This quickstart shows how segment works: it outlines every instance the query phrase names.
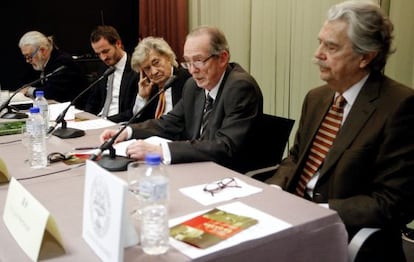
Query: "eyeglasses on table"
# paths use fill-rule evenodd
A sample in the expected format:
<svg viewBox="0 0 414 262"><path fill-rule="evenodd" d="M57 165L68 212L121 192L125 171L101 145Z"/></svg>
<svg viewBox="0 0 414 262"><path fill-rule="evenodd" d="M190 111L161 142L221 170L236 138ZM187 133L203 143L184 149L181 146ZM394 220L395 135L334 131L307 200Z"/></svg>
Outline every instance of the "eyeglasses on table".
<svg viewBox="0 0 414 262"><path fill-rule="evenodd" d="M206 185L203 189L203 191L210 193L213 197L214 195L214 194L219 192L226 188L230 187L233 188L238 188L242 187L238 185L234 177L226 177L219 181L212 183Z"/></svg>

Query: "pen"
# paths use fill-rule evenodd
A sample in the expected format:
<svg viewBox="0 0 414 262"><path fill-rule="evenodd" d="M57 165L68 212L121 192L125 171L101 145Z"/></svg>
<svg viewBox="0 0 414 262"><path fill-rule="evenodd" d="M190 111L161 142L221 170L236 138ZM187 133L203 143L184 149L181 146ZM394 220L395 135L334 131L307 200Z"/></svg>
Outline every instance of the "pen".
<svg viewBox="0 0 414 262"><path fill-rule="evenodd" d="M89 150L98 149L98 147L76 147L78 148L74 148L74 150Z"/></svg>

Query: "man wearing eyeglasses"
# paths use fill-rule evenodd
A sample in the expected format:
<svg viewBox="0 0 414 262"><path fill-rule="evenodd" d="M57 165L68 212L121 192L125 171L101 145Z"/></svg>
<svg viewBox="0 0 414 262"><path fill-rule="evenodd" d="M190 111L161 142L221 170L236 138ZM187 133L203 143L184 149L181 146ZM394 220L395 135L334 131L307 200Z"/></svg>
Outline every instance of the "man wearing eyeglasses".
<svg viewBox="0 0 414 262"><path fill-rule="evenodd" d="M78 65L76 64L71 55L57 48L54 44L52 37L46 37L43 33L36 31L31 31L24 34L19 41L19 47L26 62L32 65L33 69L41 73L38 77L42 77L50 73L64 64L64 69L32 86L24 88L21 92L28 97L34 98L35 91L43 90L46 98L60 102L70 101L78 95L87 85L86 78L82 73ZM75 105L80 108L84 105L80 102Z"/></svg>
<svg viewBox="0 0 414 262"><path fill-rule="evenodd" d="M248 136L256 119L262 115L263 105L263 98L259 87L254 78L250 75L237 63L230 63L230 53L226 38L218 28L207 26L201 26L188 34L184 47L184 62L182 66L188 69L192 77L188 79L184 86L182 98L168 114L164 115L159 119L154 119L133 125L122 132L115 142L134 138L139 139L128 146L126 152L132 159L144 159L145 155L150 152L160 154L166 164L203 161L213 161L238 171L241 163L235 159L243 150ZM160 136L174 141L156 145L140 140L151 136ZM101 142L109 139L118 131L114 130L106 130L101 135Z"/></svg>

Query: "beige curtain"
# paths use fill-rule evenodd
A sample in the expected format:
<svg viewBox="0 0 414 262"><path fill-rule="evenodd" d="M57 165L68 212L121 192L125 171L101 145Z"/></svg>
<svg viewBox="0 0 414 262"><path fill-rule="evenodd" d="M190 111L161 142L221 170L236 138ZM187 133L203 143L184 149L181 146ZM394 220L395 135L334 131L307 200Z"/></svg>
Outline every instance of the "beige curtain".
<svg viewBox="0 0 414 262"><path fill-rule="evenodd" d="M190 29L202 24L209 24L218 26L226 33L230 46L232 60L238 62L256 78L264 95L264 112L299 120L303 99L308 90L323 83L319 78L318 69L310 62L317 47L317 35L326 16L326 12L331 5L342 2L342 0L189 0L189 25ZM414 86L414 53L411 49L414 45L414 15L414 1L390 0L371 0L381 4L384 10L388 13L395 26L395 46L398 52L391 56L385 70L386 74L407 85ZM297 120L291 137L292 139L297 127Z"/></svg>

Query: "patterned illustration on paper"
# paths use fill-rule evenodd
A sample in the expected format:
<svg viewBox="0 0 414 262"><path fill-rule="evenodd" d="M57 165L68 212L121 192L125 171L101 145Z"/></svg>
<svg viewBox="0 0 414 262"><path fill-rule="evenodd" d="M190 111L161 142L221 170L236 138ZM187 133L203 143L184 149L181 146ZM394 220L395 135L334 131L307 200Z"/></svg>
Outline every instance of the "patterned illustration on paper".
<svg viewBox="0 0 414 262"><path fill-rule="evenodd" d="M92 184L91 197L90 210L91 214L90 216L92 220L91 223L95 232L97 236L101 238L105 236L109 228L110 222L110 200L109 191L105 182L100 176L96 176Z"/></svg>
<svg viewBox="0 0 414 262"><path fill-rule="evenodd" d="M258 220L248 217L234 214L218 209L213 209L213 210L193 218L171 228L170 231L170 235L177 240L184 242L199 248L207 248L216 244L228 238L253 225L257 224Z"/></svg>

